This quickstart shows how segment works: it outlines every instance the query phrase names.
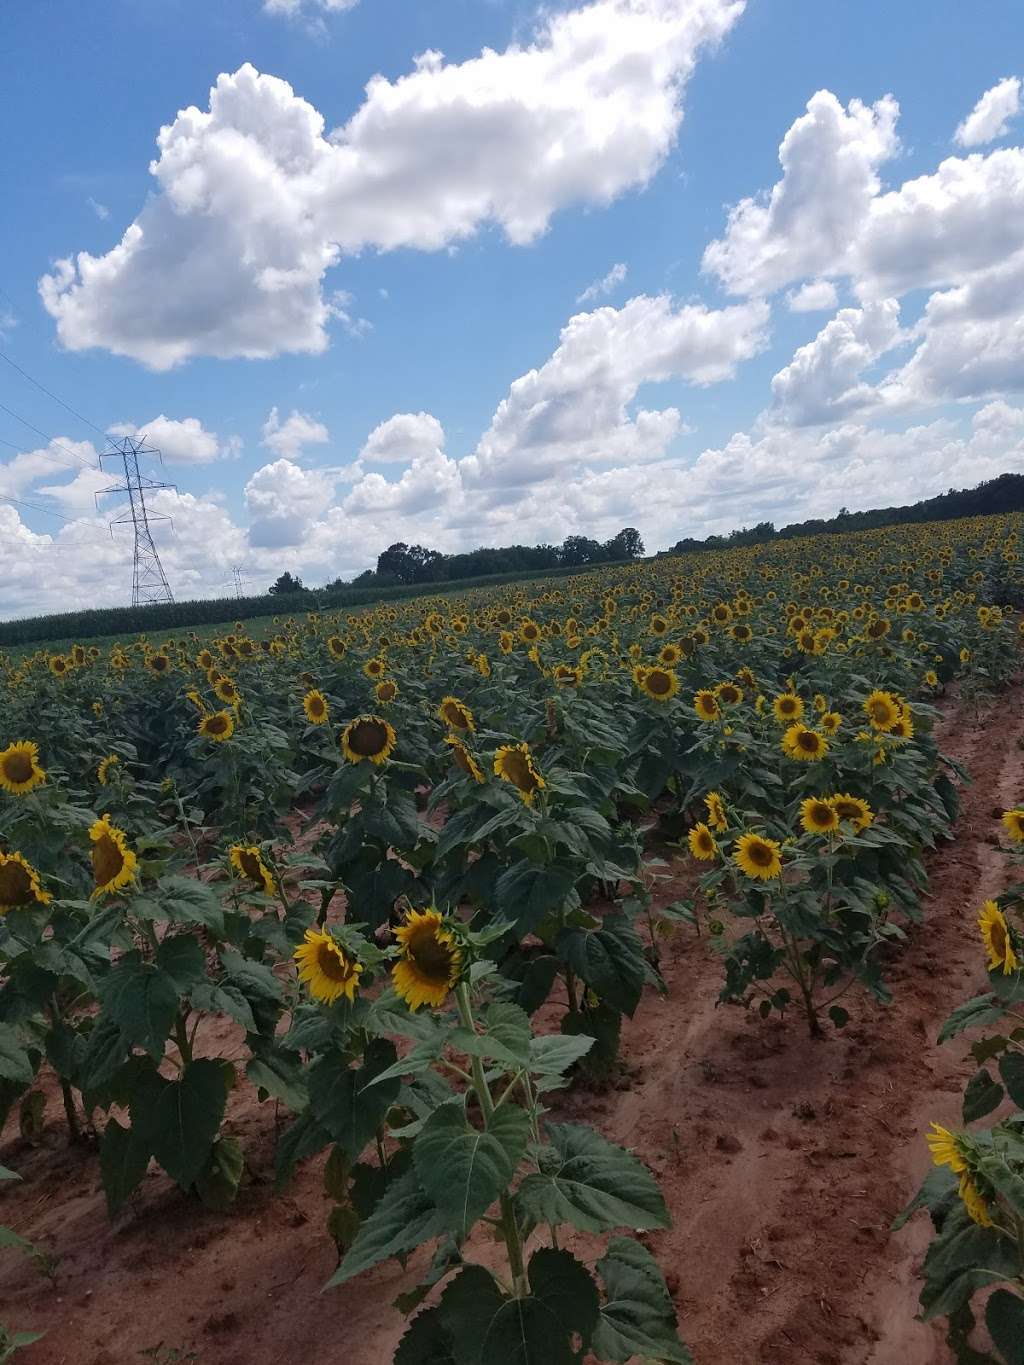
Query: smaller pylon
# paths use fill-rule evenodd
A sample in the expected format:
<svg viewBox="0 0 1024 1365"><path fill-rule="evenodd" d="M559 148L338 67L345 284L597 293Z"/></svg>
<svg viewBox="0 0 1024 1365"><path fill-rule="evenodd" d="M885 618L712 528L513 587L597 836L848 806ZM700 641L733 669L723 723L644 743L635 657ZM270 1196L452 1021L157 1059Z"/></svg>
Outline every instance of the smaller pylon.
<svg viewBox="0 0 1024 1365"><path fill-rule="evenodd" d="M115 526L132 524L134 532L134 557L132 606L163 602L173 602L173 596L155 545L150 527L150 521L171 521L171 517L148 512L144 493L167 489L177 490L175 485L152 480L140 472L139 455L160 455L160 451L146 445L144 436L135 437L125 437L118 441L110 439L111 449L102 453L99 460L118 457L123 461L124 482L98 492L95 499L110 494L128 494L128 506L124 513L109 523L112 537Z"/></svg>
<svg viewBox="0 0 1024 1365"><path fill-rule="evenodd" d="M245 596L244 587L242 575L244 566L233 566L233 574L236 596L239 600Z"/></svg>

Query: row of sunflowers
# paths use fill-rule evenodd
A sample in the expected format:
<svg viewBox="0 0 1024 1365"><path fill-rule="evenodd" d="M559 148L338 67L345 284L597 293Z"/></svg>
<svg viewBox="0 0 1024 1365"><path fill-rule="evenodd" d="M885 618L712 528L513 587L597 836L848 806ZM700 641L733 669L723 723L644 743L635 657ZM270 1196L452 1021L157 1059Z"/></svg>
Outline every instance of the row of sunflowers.
<svg viewBox="0 0 1024 1365"><path fill-rule="evenodd" d="M767 1014L795 1011L815 1037L845 1026L851 994L887 1001L886 968L921 911L926 855L956 818L958 768L935 741L936 702L954 685L964 705L1004 687L1019 663L1020 517L998 517L675 557L582 576L276 622L268 639L252 639L241 622L214 641L145 639L0 660L0 1112L30 1122L48 1083L60 1093L70 1137L94 1142L111 1217L133 1200L151 1161L213 1208L231 1206L246 1157L224 1122L230 1091L244 1082L292 1115L275 1152L281 1186L301 1162L327 1149L339 1282L431 1242L396 1365L483 1358L564 1365L579 1358L689 1360L659 1267L634 1233L668 1225L667 1207L644 1163L585 1126L548 1121L545 1093L615 1068L622 1023L651 991L664 991L659 944L674 925L704 935L723 965L722 1000ZM609 1239L588 1262L559 1245L562 1226ZM244 1077L213 1046L226 1019L244 1041ZM478 1258L481 1223L504 1244L506 1266ZM691 892L668 901L660 884L685 864Z"/></svg>

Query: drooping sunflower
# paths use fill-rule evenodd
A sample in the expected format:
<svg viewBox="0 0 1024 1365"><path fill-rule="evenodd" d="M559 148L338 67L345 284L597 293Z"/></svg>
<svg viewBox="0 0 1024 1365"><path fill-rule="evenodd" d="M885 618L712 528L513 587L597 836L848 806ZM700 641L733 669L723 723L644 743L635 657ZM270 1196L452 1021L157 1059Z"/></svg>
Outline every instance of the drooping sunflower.
<svg viewBox="0 0 1024 1365"><path fill-rule="evenodd" d="M782 746L783 751L788 757L803 761L814 761L824 757L828 750L828 742L824 735L798 722L787 729L783 735Z"/></svg>
<svg viewBox="0 0 1024 1365"><path fill-rule="evenodd" d="M229 860L232 867L240 876L252 882L266 895L273 896L276 892L276 882L273 874L264 861L261 851L258 846L233 845L229 849Z"/></svg>
<svg viewBox="0 0 1024 1365"><path fill-rule="evenodd" d="M582 680L582 670L567 664L558 664L553 671L552 676L557 686L574 687L578 686Z"/></svg>
<svg viewBox="0 0 1024 1365"><path fill-rule="evenodd" d="M200 718L197 729L200 735L217 743L224 742L232 737L235 727L235 722L230 712L223 710L204 715Z"/></svg>
<svg viewBox="0 0 1024 1365"><path fill-rule="evenodd" d="M809 834L825 834L832 833L840 827L840 818L832 802L824 797L808 797L802 801L800 807L802 828Z"/></svg>
<svg viewBox="0 0 1024 1365"><path fill-rule="evenodd" d="M205 672L212 668L215 662L214 656L208 648L203 648L198 653L196 657L196 664Z"/></svg>
<svg viewBox="0 0 1024 1365"><path fill-rule="evenodd" d="M293 957L299 968L299 979L307 984L313 998L331 1006L343 995L350 1003L354 1000L363 966L346 952L329 932L309 928L305 931L304 942L294 950Z"/></svg>
<svg viewBox="0 0 1024 1365"><path fill-rule="evenodd" d="M680 684L675 672L670 668L639 665L633 668L633 679L639 689L652 700L663 703L667 701L678 693Z"/></svg>
<svg viewBox="0 0 1024 1365"><path fill-rule="evenodd" d="M804 702L800 696L791 692L786 692L775 697L771 705L776 719L779 723L786 724L801 720L804 713Z"/></svg>
<svg viewBox="0 0 1024 1365"><path fill-rule="evenodd" d="M347 649L344 641L338 636L332 635L326 640L327 649L330 655L334 658L339 660L344 657Z"/></svg>
<svg viewBox="0 0 1024 1365"><path fill-rule="evenodd" d="M705 795L705 803L708 814L708 823L712 829L718 832L724 832L728 827L728 821L723 800L720 794L716 791L711 791Z"/></svg>
<svg viewBox="0 0 1024 1365"><path fill-rule="evenodd" d="M718 846L713 834L706 823L700 822L689 832L688 843L691 854L695 859L702 861L713 861L718 851Z"/></svg>
<svg viewBox="0 0 1024 1365"><path fill-rule="evenodd" d="M496 752L494 760L494 771L499 777L515 786L525 804L532 805L538 790L543 789L546 785L542 776L535 766L528 743L502 746Z"/></svg>
<svg viewBox="0 0 1024 1365"><path fill-rule="evenodd" d="M978 919L978 923L988 958L988 967L990 971L1001 970L1004 975L1010 975L1018 969L1020 962L1015 951L1011 931L1004 915L995 901L990 899L985 901Z"/></svg>
<svg viewBox="0 0 1024 1365"><path fill-rule="evenodd" d="M1000 818L1008 836L1012 842L1017 844L1024 843L1024 808L1017 808L1005 811Z"/></svg>
<svg viewBox="0 0 1024 1365"><path fill-rule="evenodd" d="M387 678L380 681L376 684L374 691L375 698L379 703L388 704L394 701L397 697L399 693L399 687L397 683L394 679Z"/></svg>
<svg viewBox="0 0 1024 1365"><path fill-rule="evenodd" d="M958 1193L967 1213L976 1224L983 1227L993 1227L993 1221L989 1212L987 1201L982 1194L972 1174L968 1171L964 1171L961 1175L958 1189Z"/></svg>
<svg viewBox="0 0 1024 1365"><path fill-rule="evenodd" d="M738 838L734 846L734 862L748 878L760 880L771 880L780 876L782 868L781 848L778 842L755 833L745 833Z"/></svg>
<svg viewBox="0 0 1024 1365"><path fill-rule="evenodd" d="M132 882L138 865L136 854L129 847L126 833L110 823L110 815L106 814L91 826L89 833L92 843L91 858L95 888L93 894L94 898L102 894L116 892Z"/></svg>
<svg viewBox="0 0 1024 1365"><path fill-rule="evenodd" d="M42 888L39 872L19 853L13 852L5 854L0 850L0 914L32 904L47 905L52 899L52 895Z"/></svg>
<svg viewBox="0 0 1024 1365"><path fill-rule="evenodd" d="M477 783L481 783L485 781L484 775L475 758L460 738L450 735L445 737L445 743L451 747L453 760L460 769Z"/></svg>
<svg viewBox="0 0 1024 1365"><path fill-rule="evenodd" d="M712 721L718 718L721 714L718 701L713 690L700 688L694 696L693 705L695 712L700 719L706 721Z"/></svg>
<svg viewBox="0 0 1024 1365"><path fill-rule="evenodd" d="M469 707L459 699L451 695L446 695L439 704L438 711L438 717L453 730L465 732L474 732L476 727L473 714Z"/></svg>
<svg viewBox="0 0 1024 1365"><path fill-rule="evenodd" d="M97 773L97 779L100 785L104 786L108 785L109 778L111 769L120 762L119 757L115 754L109 754L101 760L98 766Z"/></svg>
<svg viewBox="0 0 1024 1365"><path fill-rule="evenodd" d="M33 741L16 741L0 754L0 787L12 795L19 796L26 794L46 781L46 775L38 762L38 745Z"/></svg>
<svg viewBox="0 0 1024 1365"><path fill-rule="evenodd" d="M352 719L341 734L341 745L345 758L354 764L367 759L377 766L386 761L396 744L396 732L387 720L377 715L365 714Z"/></svg>
<svg viewBox="0 0 1024 1365"><path fill-rule="evenodd" d="M308 722L313 725L321 725L329 721L329 706L327 700L319 690L311 689L303 697L303 710Z"/></svg>
<svg viewBox="0 0 1024 1365"><path fill-rule="evenodd" d="M869 827L874 819L874 815L868 802L858 797L846 793L835 794L831 799L831 803L840 822L850 822L856 831L861 831Z"/></svg>
<svg viewBox="0 0 1024 1365"><path fill-rule="evenodd" d="M402 950L402 955L392 968L393 985L398 994L413 1011L424 1005L437 1007L443 1004L450 990L458 983L462 961L461 953L452 932L446 928L440 913L432 909L424 911L409 910L402 925L395 930L395 936Z"/></svg>
<svg viewBox="0 0 1024 1365"><path fill-rule="evenodd" d="M967 1164L962 1153L958 1137L949 1130L932 1121L931 1127L933 1132L926 1134L926 1141L931 1153L933 1164L938 1167L947 1166L956 1174L960 1174L967 1170Z"/></svg>
<svg viewBox="0 0 1024 1365"><path fill-rule="evenodd" d="M867 716L872 727L877 731L886 732L894 729L901 715L901 707L898 700L891 692L874 689L863 703L863 709Z"/></svg>

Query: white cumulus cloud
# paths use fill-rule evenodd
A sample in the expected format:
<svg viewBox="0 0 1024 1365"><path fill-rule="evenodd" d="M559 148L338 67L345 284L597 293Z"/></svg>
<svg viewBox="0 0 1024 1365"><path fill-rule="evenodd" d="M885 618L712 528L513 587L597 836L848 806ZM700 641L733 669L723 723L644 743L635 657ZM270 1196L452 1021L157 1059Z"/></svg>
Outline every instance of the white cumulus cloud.
<svg viewBox="0 0 1024 1365"><path fill-rule="evenodd" d="M301 457L307 445L324 444L329 440L329 431L325 425L308 414L294 409L283 422L280 417L278 408L274 405L262 427L262 444L276 454L293 461Z"/></svg>
<svg viewBox="0 0 1024 1365"><path fill-rule="evenodd" d="M120 423L108 428L112 435L143 435L147 445L159 451L166 462L178 464L202 464L237 455L241 447L240 437L230 436L222 440L216 433L206 430L198 418L172 419L161 413L145 424Z"/></svg>
<svg viewBox="0 0 1024 1365"><path fill-rule="evenodd" d="M406 462L431 457L445 446L445 435L442 425L432 414L422 411L418 413L399 413L379 424L370 434L360 452L360 460L373 463Z"/></svg>
<svg viewBox="0 0 1024 1365"><path fill-rule="evenodd" d="M1000 81L981 96L968 117L959 124L953 137L958 145L969 148L986 144L1005 135L1012 119L1019 115L1021 104L1021 80L1016 77L1009 77Z"/></svg>

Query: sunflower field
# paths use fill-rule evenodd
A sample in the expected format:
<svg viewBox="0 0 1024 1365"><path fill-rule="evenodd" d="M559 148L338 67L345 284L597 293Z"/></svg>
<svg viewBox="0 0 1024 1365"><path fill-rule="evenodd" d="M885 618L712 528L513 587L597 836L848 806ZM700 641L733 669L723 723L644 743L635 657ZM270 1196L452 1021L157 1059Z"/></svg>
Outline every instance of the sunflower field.
<svg viewBox="0 0 1024 1365"><path fill-rule="evenodd" d="M699 935L721 964L721 1002L765 1017L793 1017L823 1043L848 1023L850 1000L882 1008L892 997L886 974L924 914L927 854L952 830L963 772L938 746L934 722L950 689L968 706L1003 689L1019 668L1024 580L1019 560L1021 517L1010 515L671 557L576 576L275 621L273 635L254 642L240 623L210 644L182 637L0 659L0 1122L16 1117L23 1133L40 1124L47 1092L59 1096L68 1136L96 1166L111 1219L125 1216L151 1162L208 1208L230 1210L246 1170L246 1151L224 1121L230 1094L244 1085L282 1113L273 1162L283 1190L300 1164L325 1151L338 1284L430 1243L420 1282L398 1304L410 1319L395 1364L569 1365L575 1361L690 1361L667 1282L642 1236L669 1223L669 1211L647 1164L585 1124L552 1121L549 1093L615 1075L623 1023L666 987L658 966L667 934ZM921 1202L943 1214L959 1188L962 1210L940 1235L940 1277L955 1236L975 1239L952 1255L961 1277L999 1248L1010 1329L1020 1329L1024 1234L1024 1118L1018 1113L983 1137L937 1133L938 1169ZM987 922L994 992L954 1018L1011 1024L981 1052L964 1119L985 1117L1004 1097L984 1066L997 1057L1006 1093L1023 1109L1020 936L994 901ZM939 1284L930 1312L959 1312L971 1297ZM666 904L658 883L681 867L688 892ZM217 1046L226 1020L245 1049L241 1064Z"/></svg>

